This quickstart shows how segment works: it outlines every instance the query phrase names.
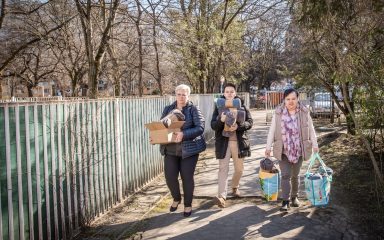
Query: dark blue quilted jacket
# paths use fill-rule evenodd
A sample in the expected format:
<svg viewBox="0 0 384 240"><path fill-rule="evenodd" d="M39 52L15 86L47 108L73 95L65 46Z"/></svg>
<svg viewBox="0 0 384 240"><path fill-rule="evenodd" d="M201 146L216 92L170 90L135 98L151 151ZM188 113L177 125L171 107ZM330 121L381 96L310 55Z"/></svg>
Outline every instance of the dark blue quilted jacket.
<svg viewBox="0 0 384 240"><path fill-rule="evenodd" d="M189 101L185 107L183 107L182 112L185 116L185 122L182 128L183 133L182 148L182 158L186 158L192 156L201 152L206 149L206 143L203 135L205 126L205 120L198 106L193 105L193 103ZM168 113L177 107L176 101L170 105L166 106L163 111L161 118L165 117ZM160 145L160 150L163 156L165 154L165 145Z"/></svg>

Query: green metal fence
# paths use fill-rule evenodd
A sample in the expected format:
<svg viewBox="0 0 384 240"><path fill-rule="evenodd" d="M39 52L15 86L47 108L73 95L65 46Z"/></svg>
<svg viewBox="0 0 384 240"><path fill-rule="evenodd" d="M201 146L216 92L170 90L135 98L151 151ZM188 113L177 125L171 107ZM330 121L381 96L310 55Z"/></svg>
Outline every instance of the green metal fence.
<svg viewBox="0 0 384 240"><path fill-rule="evenodd" d="M78 229L109 209L162 172L163 164L158 145L149 144L149 135L143 124L159 119L163 108L174 99L168 97L159 97L155 98L132 98L100 100L88 100L22 103L12 102L0 104L0 239L67 239L72 237ZM214 136L209 126L213 108L214 95L192 95L192 100L199 105L206 118L206 137ZM242 96L249 100L248 93Z"/></svg>

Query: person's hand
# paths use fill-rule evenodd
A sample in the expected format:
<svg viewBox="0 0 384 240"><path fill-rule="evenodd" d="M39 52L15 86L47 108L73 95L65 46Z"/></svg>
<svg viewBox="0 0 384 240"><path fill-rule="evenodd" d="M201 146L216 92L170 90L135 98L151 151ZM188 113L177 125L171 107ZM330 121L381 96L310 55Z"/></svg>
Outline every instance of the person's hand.
<svg viewBox="0 0 384 240"><path fill-rule="evenodd" d="M183 139L183 132L175 132L174 135L176 135L175 138L175 142L181 142Z"/></svg>
<svg viewBox="0 0 384 240"><path fill-rule="evenodd" d="M271 150L265 150L265 157L268 158L271 156Z"/></svg>
<svg viewBox="0 0 384 240"><path fill-rule="evenodd" d="M150 144L154 144L153 141L153 140L150 136L149 139Z"/></svg>
<svg viewBox="0 0 384 240"><path fill-rule="evenodd" d="M316 153L320 152L319 151L319 148L313 148L313 152Z"/></svg>
<svg viewBox="0 0 384 240"><path fill-rule="evenodd" d="M236 123L235 124L231 126L228 130L228 131L232 132L237 130L238 126Z"/></svg>
<svg viewBox="0 0 384 240"><path fill-rule="evenodd" d="M221 115L221 120L220 118L221 122L225 122L226 118L226 115L224 113L224 111Z"/></svg>

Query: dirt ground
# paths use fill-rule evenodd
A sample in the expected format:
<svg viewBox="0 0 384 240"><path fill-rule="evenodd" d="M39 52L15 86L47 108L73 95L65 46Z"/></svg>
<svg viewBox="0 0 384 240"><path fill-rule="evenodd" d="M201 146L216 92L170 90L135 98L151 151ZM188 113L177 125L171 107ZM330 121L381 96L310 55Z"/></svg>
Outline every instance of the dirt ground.
<svg viewBox="0 0 384 240"><path fill-rule="evenodd" d="M359 232L371 239L384 239L384 191L376 188L375 177L372 164L362 142L356 137L345 134L338 133L325 138L320 145L320 153L327 166L331 167L334 171L331 195L332 204L344 209L352 222L351 223Z"/></svg>

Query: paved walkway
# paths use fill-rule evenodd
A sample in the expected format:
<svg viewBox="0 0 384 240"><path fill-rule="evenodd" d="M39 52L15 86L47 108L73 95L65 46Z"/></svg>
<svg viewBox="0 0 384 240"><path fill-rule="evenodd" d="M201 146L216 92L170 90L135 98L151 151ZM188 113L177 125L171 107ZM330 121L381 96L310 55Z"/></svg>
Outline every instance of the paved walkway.
<svg viewBox="0 0 384 240"><path fill-rule="evenodd" d="M162 178L145 190L139 204L145 204L145 199L151 199L152 203L158 201L154 207L150 203L145 209L151 206L151 211L147 211L145 215L140 207L135 209L143 214L134 218L126 218L126 222L122 222L126 216L135 212L129 210L128 205L119 207L122 210L106 217L117 220L113 223L100 220L95 226L100 226L94 228L95 234L87 239L192 239L254 239L359 239L358 235L351 229L344 209L331 204L326 208L314 208L304 199L303 184L300 189L300 194L303 206L298 209L294 208L288 213L279 212L280 202L266 202L260 197L262 196L257 173L259 169L259 162L263 157L269 125L265 124L265 112L253 111L254 126L250 134L252 145L252 157L245 159L245 168L240 188L243 197L238 199L230 198L226 201L227 208L221 209L213 204L213 198L217 192L217 182L218 162L212 155L207 155L204 160L200 161L195 179L196 185L192 216L188 218L183 217L183 208L182 204L175 213L169 213L168 209L172 200L167 193L167 189ZM231 163L230 175L234 169ZM304 165L301 172L305 171Z"/></svg>

